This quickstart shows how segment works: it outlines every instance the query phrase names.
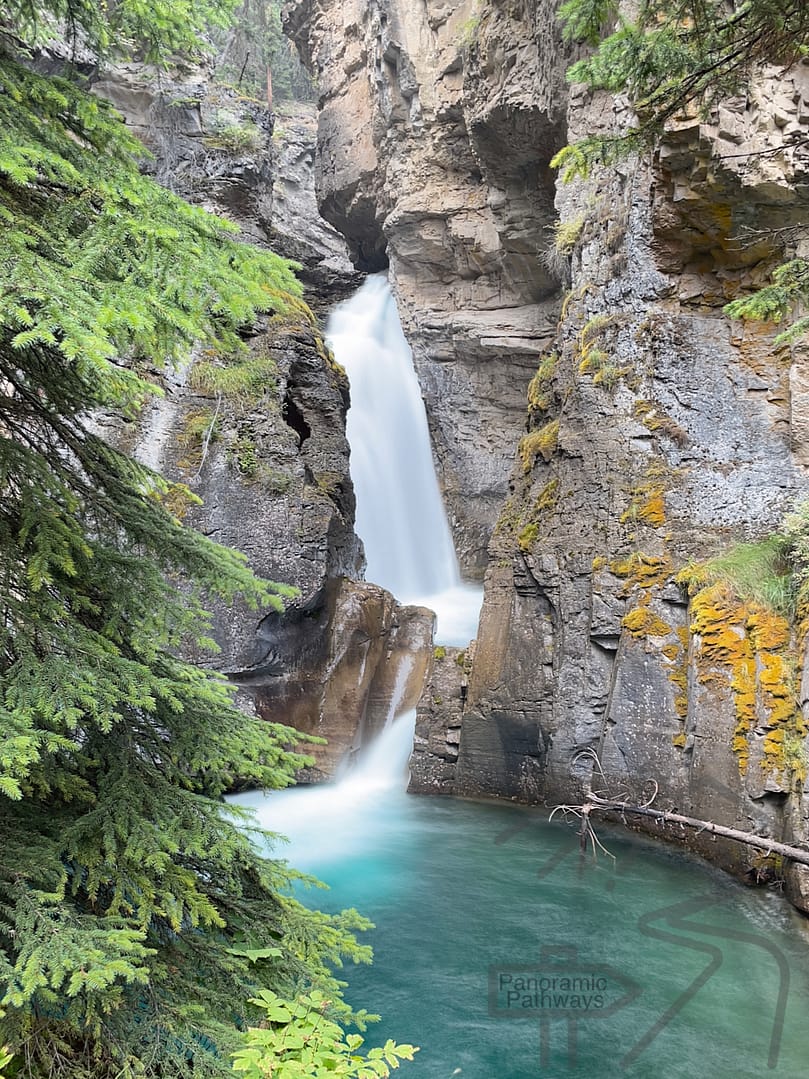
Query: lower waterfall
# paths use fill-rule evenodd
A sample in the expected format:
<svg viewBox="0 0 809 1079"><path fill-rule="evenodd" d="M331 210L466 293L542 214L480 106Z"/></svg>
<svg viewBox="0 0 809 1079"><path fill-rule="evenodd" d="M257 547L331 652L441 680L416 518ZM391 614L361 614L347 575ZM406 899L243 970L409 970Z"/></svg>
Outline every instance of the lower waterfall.
<svg viewBox="0 0 809 1079"><path fill-rule="evenodd" d="M347 972L349 1003L381 1012L384 1020L365 1034L369 1045L381 1045L389 1037L422 1047L413 1063L402 1065L402 1077L417 1079L613 1079L688 1079L703 1075L753 1079L766 1071L790 1079L806 1074L805 1027L809 1004L806 924L773 893L747 890L724 874L674 850L604 827L599 834L610 853L583 857L574 828L550 822L540 809L405 795L404 778L413 738L414 713L392 719L349 771L333 783L278 792L241 794L230 801L254 808L260 827L290 837L289 848L271 840L272 853L323 879L332 890L315 895L312 904L331 911L355 906L377 926L365 939L374 947L374 964ZM358 528L367 548L368 578L390 589L400 601L420 601L438 610L440 640L464 645L475 635L480 590L462 585L430 458L423 407L386 281L371 277L355 297L335 310L328 331L337 358L349 371L353 404L349 417ZM454 622L442 605L454 593L458 609Z"/></svg>

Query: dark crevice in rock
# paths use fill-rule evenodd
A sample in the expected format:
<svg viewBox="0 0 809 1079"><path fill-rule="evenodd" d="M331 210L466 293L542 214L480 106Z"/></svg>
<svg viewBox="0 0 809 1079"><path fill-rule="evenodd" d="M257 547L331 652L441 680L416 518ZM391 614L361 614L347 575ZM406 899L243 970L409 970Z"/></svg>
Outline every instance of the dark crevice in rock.
<svg viewBox="0 0 809 1079"><path fill-rule="evenodd" d="M282 408L282 415L285 423L298 435L299 441L299 446L302 447L306 440L310 438L312 432L310 427L303 415L300 409L288 392L285 396Z"/></svg>

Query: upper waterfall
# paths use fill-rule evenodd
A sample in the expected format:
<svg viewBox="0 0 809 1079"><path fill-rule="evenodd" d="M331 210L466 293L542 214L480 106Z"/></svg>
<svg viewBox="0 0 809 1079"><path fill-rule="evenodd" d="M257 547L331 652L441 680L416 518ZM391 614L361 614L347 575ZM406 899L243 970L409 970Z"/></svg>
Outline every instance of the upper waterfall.
<svg viewBox="0 0 809 1079"><path fill-rule="evenodd" d="M385 276L371 275L355 295L332 311L325 331L337 361L347 370L351 386L351 405L347 418L347 434L351 449L351 474L357 499L356 528L366 550L367 579L386 588L403 603L419 603L436 610L438 620L437 638L447 643L465 645L475 635L481 599L481 588L461 583L458 563L433 464L426 414L409 347L401 329L397 309Z"/></svg>
<svg viewBox="0 0 809 1079"><path fill-rule="evenodd" d="M332 312L325 332L338 362L347 370L351 386L351 405L347 418L347 434L351 449L351 474L357 498L356 529L364 543L367 562L367 578L400 598L437 592L456 584L459 578L454 548L434 470L425 411L409 347L403 335L395 305L385 276L371 275L355 295Z"/></svg>

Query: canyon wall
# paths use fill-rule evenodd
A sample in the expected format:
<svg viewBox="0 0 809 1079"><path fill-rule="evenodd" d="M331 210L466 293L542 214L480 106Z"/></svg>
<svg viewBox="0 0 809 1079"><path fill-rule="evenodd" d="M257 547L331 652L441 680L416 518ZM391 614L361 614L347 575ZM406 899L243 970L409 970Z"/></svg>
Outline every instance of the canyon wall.
<svg viewBox="0 0 809 1079"><path fill-rule="evenodd" d="M337 3L308 1L287 6L286 23L317 77L321 92L316 182L321 211L346 237L358 267L375 270L387 264L427 405L438 472L463 569L468 577L483 577L488 540L507 487L514 446L524 426L525 386L553 338L559 303L559 277L536 256L546 247L555 216L549 159L564 142L563 110L559 109L561 74L546 46L553 43L553 19L547 10L537 13L530 34L523 33L524 3L498 4L478 19L474 2L413 4L358 0Z"/></svg>
<svg viewBox="0 0 809 1079"><path fill-rule="evenodd" d="M806 351L774 344L775 327L729 321L722 305L763 283L807 209L807 160L799 145L809 123L809 67L763 73L748 95L728 101L710 117L678 120L652 159L634 159L563 186L547 165L558 147L586 133L618 130L632 119L624 100L565 87L552 3L540 0L448 4L442 0L300 0L287 6L287 25L316 76L321 90L316 181L322 213L346 236L356 265L376 269L387 261L427 403L438 466L463 566L471 576L486 568L484 609L474 656L440 656L419 709L412 789L552 802L578 800L588 783L639 802L657 785L657 805L790 841L807 840L805 687L799 634L786 618L694 564L775 532L797 496L807 493ZM696 848L731 868L755 863L749 852L692 836ZM809 907L806 876L791 871L788 883L796 904Z"/></svg>
<svg viewBox="0 0 809 1079"><path fill-rule="evenodd" d="M340 760L390 719L393 709L412 707L419 696L431 650L433 613L400 605L385 590L363 582L364 556L354 529L354 499L344 425L350 394L345 374L333 360L310 307L297 301L245 333L246 354L234 364L252 365L250 378L231 387L220 375L228 359L199 353L185 367L161 373L164 396L152 402L135 422L100 416L97 421L111 438L178 485L170 494L172 511L218 541L243 551L257 574L299 589L282 614L230 607L214 609L213 636L220 649L212 663L238 686L241 706L329 741L310 748L316 764L299 777L305 781L330 777ZM321 312L356 288L363 276L354 270L341 236L318 215L314 192L315 119L313 106L288 102L279 121L263 104L218 81L212 67L186 67L162 74L136 63L117 66L95 80L94 91L112 101L154 156L144 166L174 192L236 223L246 239L300 262L307 301ZM405 666L409 672L402 685L396 673ZM211 665L210 654L189 657ZM202 502L188 499L182 485Z"/></svg>

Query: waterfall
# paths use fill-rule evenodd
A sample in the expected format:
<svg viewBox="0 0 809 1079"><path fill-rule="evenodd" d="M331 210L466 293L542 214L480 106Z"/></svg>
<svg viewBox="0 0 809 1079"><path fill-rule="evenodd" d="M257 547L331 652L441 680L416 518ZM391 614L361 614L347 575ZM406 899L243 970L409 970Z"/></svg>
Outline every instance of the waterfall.
<svg viewBox="0 0 809 1079"><path fill-rule="evenodd" d="M302 786L269 793L254 791L232 796L228 800L231 804L255 810L261 828L283 833L294 849L294 865L302 870L319 871L325 866L357 858L370 844L372 848L379 838L394 828L406 795L404 778L412 748L415 723L415 709L402 715L387 727L360 755L356 763L338 781L314 786Z"/></svg>
<svg viewBox="0 0 809 1079"><path fill-rule="evenodd" d="M388 589L401 602L427 606L437 613L436 640L465 647L476 633L483 589L461 582L458 564L433 465L426 415L411 357L386 278L378 275L368 278L356 295L332 311L326 334L338 362L344 366L350 378L352 403L346 424L351 451L351 473L357 497L357 531L365 545L368 579ZM257 792L236 796L229 801L256 809L262 827L283 831L294 845L296 865L310 869L352 858L372 844L374 830L386 835L395 829L415 727L415 710L399 715L410 667L405 660L398 670L385 729L339 771L333 782L313 787L300 787L266 796Z"/></svg>
<svg viewBox="0 0 809 1079"><path fill-rule="evenodd" d="M405 340L387 280L382 274L369 277L354 296L333 310L325 332L336 359L346 370L351 384L351 405L347 419L347 434L351 450L351 474L357 498L356 529L365 547L368 580L387 588L401 603L423 605L437 611L437 641L465 646L476 633L482 594L479 586L463 584L433 464L427 420L409 346Z"/></svg>

